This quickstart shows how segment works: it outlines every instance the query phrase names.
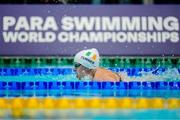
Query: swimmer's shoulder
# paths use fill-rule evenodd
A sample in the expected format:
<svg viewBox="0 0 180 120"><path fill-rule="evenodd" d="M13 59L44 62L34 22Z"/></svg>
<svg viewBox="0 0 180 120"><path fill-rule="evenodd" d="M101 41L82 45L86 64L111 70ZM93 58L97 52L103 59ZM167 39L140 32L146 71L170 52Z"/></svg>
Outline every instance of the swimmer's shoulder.
<svg viewBox="0 0 180 120"><path fill-rule="evenodd" d="M97 71L102 72L111 72L111 71L105 68L103 68L99 67L98 69L97 67Z"/></svg>
<svg viewBox="0 0 180 120"><path fill-rule="evenodd" d="M117 73L115 73L110 70L103 68L97 68L97 74L101 76L103 78L107 80L107 79L113 81L120 81L121 78L120 77Z"/></svg>

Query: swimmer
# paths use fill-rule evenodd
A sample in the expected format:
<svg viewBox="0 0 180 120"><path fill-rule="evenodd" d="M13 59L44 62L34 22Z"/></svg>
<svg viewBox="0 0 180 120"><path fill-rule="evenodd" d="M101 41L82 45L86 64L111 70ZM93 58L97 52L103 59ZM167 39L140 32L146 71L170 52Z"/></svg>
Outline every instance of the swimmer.
<svg viewBox="0 0 180 120"><path fill-rule="evenodd" d="M76 77L80 80L85 80L87 79L93 81L104 82L102 81L116 82L123 81L123 75L119 74L120 73L115 73L111 71L104 68L99 67L99 58L100 60L99 54L97 50L98 49L93 48L91 49L83 50L77 53L74 58L74 70L76 73Z"/></svg>

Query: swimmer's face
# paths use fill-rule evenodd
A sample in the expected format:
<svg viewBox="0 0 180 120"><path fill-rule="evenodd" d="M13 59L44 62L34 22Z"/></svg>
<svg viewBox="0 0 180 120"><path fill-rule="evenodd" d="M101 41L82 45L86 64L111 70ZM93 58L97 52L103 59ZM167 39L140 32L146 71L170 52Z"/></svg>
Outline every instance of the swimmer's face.
<svg viewBox="0 0 180 120"><path fill-rule="evenodd" d="M76 73L76 77L81 80L81 79L87 75L86 71L82 65L77 63L76 62L74 66L74 70Z"/></svg>

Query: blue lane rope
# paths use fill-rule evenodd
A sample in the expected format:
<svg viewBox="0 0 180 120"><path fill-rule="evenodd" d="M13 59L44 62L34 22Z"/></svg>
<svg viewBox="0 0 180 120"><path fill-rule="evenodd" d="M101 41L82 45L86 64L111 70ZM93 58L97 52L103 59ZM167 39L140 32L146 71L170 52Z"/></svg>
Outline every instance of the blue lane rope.
<svg viewBox="0 0 180 120"><path fill-rule="evenodd" d="M74 74L74 72L72 68L0 68L0 76L17 76L24 75L28 76L41 75L63 75ZM107 68L115 72L123 72L121 71L127 72L128 76L140 76L143 74L140 72L150 72L155 75L156 75L160 74L166 71L168 69L161 67L157 67L159 68ZM180 69L178 69L179 75L180 73Z"/></svg>
<svg viewBox="0 0 180 120"><path fill-rule="evenodd" d="M53 95L57 96L61 94L68 95L72 95L74 91L84 92L83 91L95 92L95 93L100 91L105 93L112 92L111 94L113 93L112 91L120 92L122 94L121 92L134 91L143 91L141 92L137 92L141 95L144 91L146 96L149 93L146 93L146 92L155 90L158 91L162 91L166 90L171 91L178 91L177 95L179 94L180 90L180 82L174 81L176 82L167 82L163 81L151 82L79 82L65 81L59 82L61 81L54 81L48 82L44 81L36 82L9 82L1 81L0 84L0 97L6 96L10 96L14 97L19 96L42 96ZM135 92L131 92L134 93L130 95L135 96L137 96L137 93L135 95Z"/></svg>

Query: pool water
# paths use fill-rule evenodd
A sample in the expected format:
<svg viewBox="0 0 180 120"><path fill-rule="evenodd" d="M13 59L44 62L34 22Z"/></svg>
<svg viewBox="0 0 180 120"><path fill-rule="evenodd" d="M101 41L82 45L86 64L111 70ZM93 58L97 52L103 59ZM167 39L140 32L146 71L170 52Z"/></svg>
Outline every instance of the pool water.
<svg viewBox="0 0 180 120"><path fill-rule="evenodd" d="M122 72L126 77L126 82L92 82L88 80L79 81L76 77L72 67L46 67L36 68L38 67L30 68L15 68L9 67L3 68L0 68L0 119L28 118L35 119L42 119L46 118L50 119L54 118L71 119L180 119L180 68L165 68L161 67L149 68L107 68L115 72Z"/></svg>

